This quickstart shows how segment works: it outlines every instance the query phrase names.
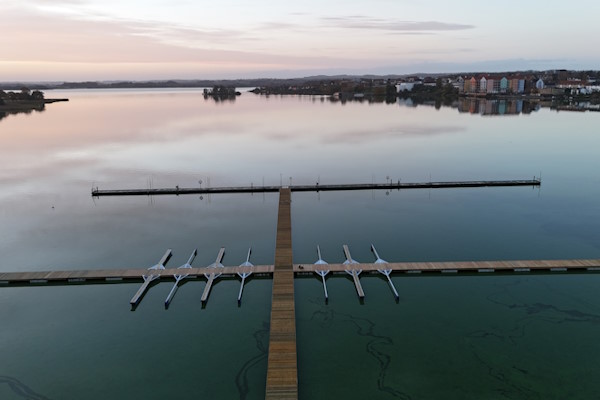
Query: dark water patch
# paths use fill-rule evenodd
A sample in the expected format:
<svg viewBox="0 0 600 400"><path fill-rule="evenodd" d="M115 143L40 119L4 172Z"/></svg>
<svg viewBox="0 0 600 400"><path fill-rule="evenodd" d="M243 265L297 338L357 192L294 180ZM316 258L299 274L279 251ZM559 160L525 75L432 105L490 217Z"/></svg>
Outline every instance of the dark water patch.
<svg viewBox="0 0 600 400"><path fill-rule="evenodd" d="M389 384L386 380L392 360L391 353L385 350L394 346L394 342L391 337L381 335L376 332L376 323L369 319L355 316L350 314L338 312L326 306L321 305L319 301L312 299L308 301L319 308L312 313L310 320L315 322L324 328L328 328L337 321L353 326L355 332L358 336L367 338L368 340L365 346L365 351L376 361L378 366L377 387L379 391L400 399L408 400L412 397Z"/></svg>
<svg viewBox="0 0 600 400"><path fill-rule="evenodd" d="M236 375L235 382L240 396L240 400L247 400L250 391L248 375L251 369L255 367L267 358L268 354L269 332L269 323L264 321L261 328L253 333L253 337L256 343L256 347L259 352L260 353L246 361Z"/></svg>
<svg viewBox="0 0 600 400"><path fill-rule="evenodd" d="M0 376L0 384L6 384L10 388L13 393L21 398L29 400L50 400L50 398L36 392L25 384L17 379L9 376Z"/></svg>

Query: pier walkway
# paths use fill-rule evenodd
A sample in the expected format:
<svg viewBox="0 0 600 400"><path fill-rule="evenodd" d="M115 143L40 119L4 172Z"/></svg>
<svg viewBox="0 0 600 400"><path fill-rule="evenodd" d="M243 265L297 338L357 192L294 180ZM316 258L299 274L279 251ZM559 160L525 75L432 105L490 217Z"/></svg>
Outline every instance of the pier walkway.
<svg viewBox="0 0 600 400"><path fill-rule="evenodd" d="M266 391L266 400L298 400L297 362L294 295L294 269L292 259L291 214L291 191L288 187L280 189L275 258L275 264L273 274L273 282L270 329Z"/></svg>
<svg viewBox="0 0 600 400"><path fill-rule="evenodd" d="M525 260L491 261L424 262L390 262L384 267L398 273L446 273L450 272L465 273L548 271L600 271L600 259L570 259L568 260ZM94 284L108 282L139 282L149 270L142 268L129 268L127 269L103 269L47 271L13 272L0 272L0 284L7 285L17 285L47 283L62 284L75 283L86 284ZM257 275L269 275L273 273L274 265L255 265L250 267L232 266L222 267L222 276L233 276L240 272L251 272ZM369 263L351 264L326 264L326 269L332 273L342 273L351 269L361 270L366 273L375 272L382 268L381 264ZM293 264L293 272L297 274L310 273L323 269L323 265L315 264ZM161 280L175 280L174 276L183 273L177 268L158 270L153 273L161 276ZM214 271L214 268L186 268L189 279L193 279Z"/></svg>
<svg viewBox="0 0 600 400"><path fill-rule="evenodd" d="M487 187L532 186L541 186L541 180L537 179L530 180L505 180L483 181L460 181L438 182L404 183L400 181L384 183L334 184L296 185L288 187L291 192L306 192L364 190L390 190L423 189L462 188ZM107 190L92 189L92 197L111 196L132 196L205 194L240 193L275 193L280 191L281 186L252 186L229 187L181 188L177 186L173 188Z"/></svg>
<svg viewBox="0 0 600 400"><path fill-rule="evenodd" d="M180 188L117 190L92 190L92 196L173 195L198 194L279 192L279 203L274 265L252 265L249 261L250 250L245 263L236 267L226 267L219 263L224 255L222 248L215 263L205 268L191 268L192 256L185 265L185 271L180 268L165 268L168 251L160 262L149 270L140 268L88 270L21 272L0 272L0 285L87 284L110 282L128 282L144 280L144 283L132 300L136 305L152 280L169 279L176 282L167 300L171 299L180 279L205 277L208 281L202 300L205 304L210 288L210 283L220 275L231 276L239 275L242 279L238 300L239 304L245 278L251 274L262 275L273 274L273 281L266 391L266 399L298 400L298 383L294 291L294 276L319 274L322 278L326 300L328 296L324 277L328 273L352 275L359 297L365 296L358 276L361 272L365 274L385 274L397 300L398 294L389 275L393 272L400 273L475 273L508 272L518 273L540 271L600 271L600 259L574 260L475 261L457 262L416 262L388 263L381 259L371 244L372 249L377 258L375 263L362 263L352 259L348 247L344 245L346 263L328 264L322 259L318 248L319 260L314 264L293 264L292 253L291 208L291 192L359 190L383 190L458 188L506 186L540 186L541 180L531 180L440 182L412 183L390 182L383 184L309 185L299 185L287 187L264 186L206 188Z"/></svg>

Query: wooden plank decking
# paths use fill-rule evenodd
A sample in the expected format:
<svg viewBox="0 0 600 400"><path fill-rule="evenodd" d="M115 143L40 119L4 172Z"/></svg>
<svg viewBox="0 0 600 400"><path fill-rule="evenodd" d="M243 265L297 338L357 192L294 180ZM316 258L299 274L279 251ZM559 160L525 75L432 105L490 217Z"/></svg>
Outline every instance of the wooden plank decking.
<svg viewBox="0 0 600 400"><path fill-rule="evenodd" d="M533 271L588 270L598 270L600 267L600 259L572 259L570 260L521 260L499 261L474 261L452 262L408 262L396 263L392 262L385 264L385 268L398 272L447 272L451 271L462 272L517 272L527 270ZM382 264L366 263L360 263L356 264L327 264L327 269L333 272L342 272L350 269L361 270L364 272L376 271L382 268ZM322 266L311 264L294 265L294 272L312 272L321 268Z"/></svg>
<svg viewBox="0 0 600 400"><path fill-rule="evenodd" d="M7 283L23 284L34 280L44 280L55 283L68 282L70 281L82 283L96 283L108 280L138 281L142 279L142 275L149 275L149 270L141 268L128 268L126 269L101 269L79 270L47 271L15 272L0 272L0 282ZM250 267L241 267L235 266L219 268L219 272L223 275L235 275L239 272L251 272L255 274L271 274L273 270L273 265L258 265ZM204 268L189 268L184 271L191 278L202 276L215 272L214 268L202 267ZM173 269L156 270L151 273L155 275L160 275L161 279L169 279L174 280L174 275L178 275L182 273L182 269L172 268Z"/></svg>
<svg viewBox="0 0 600 400"><path fill-rule="evenodd" d="M437 273L445 271L470 272L517 272L529 269L531 271L557 271L564 270L573 271L600 270L600 259L572 259L568 260L525 260L491 261L437 262L403 262L399 263L389 262L384 268L397 272L428 272ZM101 269L49 271L11 272L0 272L0 283L7 284L24 284L34 281L46 281L50 283L97 283L101 281L139 281L143 275L147 275L149 270L141 268L130 268L126 269ZM222 275L235 275L239 272L251 272L255 274L272 274L275 266L269 265L257 265L250 267L231 266L222 268ZM343 272L349 269L358 269L368 272L376 271L381 268L381 264L363 263L350 265L346 264L327 264L327 269L333 272ZM310 264L294 264L293 271L297 273L307 273L323 268L323 266ZM174 280L173 275L181 274L181 269L172 268L153 272L164 280ZM185 269L190 278L199 277L207 273L214 272L214 268L205 267Z"/></svg>
<svg viewBox="0 0 600 400"><path fill-rule="evenodd" d="M435 273L445 271L470 272L511 272L527 270L534 271L557 271L564 270L573 271L600 270L600 259L571 259L569 260L526 260L492 261L436 262L403 262L399 263L389 262L384 268L398 272L430 272ZM139 281L143 275L148 274L148 270L141 268L130 268L126 269L110 269L47 271L13 272L0 272L0 283L7 284L22 284L34 281L47 281L51 283L96 283L109 280ZM257 265L250 267L238 267L232 266L222 268L222 275L234 275L238 272L251 272L255 274L272 274L275 266L269 265ZM348 269L358 269L368 272L376 271L381 268L381 264L363 263L357 264L327 264L327 269L333 272L343 272ZM181 273L181 269L172 268L153 272L162 279L173 280L173 275ZM324 266L308 264L294 264L293 271L298 273L315 271ZM206 273L214 272L213 268L204 267L185 269L191 278L202 276Z"/></svg>
<svg viewBox="0 0 600 400"><path fill-rule="evenodd" d="M298 400L298 393L296 339L294 293L294 270L292 260L291 215L291 192L289 188L282 188L280 192L273 282L272 302L266 390L266 400Z"/></svg>

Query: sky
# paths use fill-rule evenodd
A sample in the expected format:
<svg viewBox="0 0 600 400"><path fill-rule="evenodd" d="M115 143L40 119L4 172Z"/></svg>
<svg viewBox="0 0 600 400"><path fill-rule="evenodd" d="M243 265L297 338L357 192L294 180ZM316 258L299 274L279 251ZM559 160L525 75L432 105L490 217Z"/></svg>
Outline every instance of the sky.
<svg viewBox="0 0 600 400"><path fill-rule="evenodd" d="M600 69L600 2L593 0L568 1L506 0L501 2L428 0L308 0L290 2L279 0L7 0L0 0L0 81L64 81L105 80L277 78L345 74L394 74L524 70L529 69Z"/></svg>

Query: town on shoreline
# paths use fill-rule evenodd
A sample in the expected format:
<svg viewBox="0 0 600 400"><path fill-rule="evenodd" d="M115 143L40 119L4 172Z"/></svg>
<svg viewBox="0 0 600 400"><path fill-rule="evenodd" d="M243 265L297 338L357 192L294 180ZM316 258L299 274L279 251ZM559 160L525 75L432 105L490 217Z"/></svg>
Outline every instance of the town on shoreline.
<svg viewBox="0 0 600 400"><path fill-rule="evenodd" d="M239 94L235 88L254 88L249 91L259 95L301 95L324 96L335 102L360 101L395 103L401 100L409 101L415 104L432 104L438 108L443 105L468 110L492 107L484 100L499 100L511 102L531 102L566 110L600 110L600 71L573 71L563 70L529 71L495 73L390 75L382 76L367 75L359 76L321 76L287 79L188 80L36 83L0 83L0 118L13 113L43 111L46 104L69 99L46 99L42 90L65 89L86 89L203 88L205 99L211 98L216 101L234 101Z"/></svg>

